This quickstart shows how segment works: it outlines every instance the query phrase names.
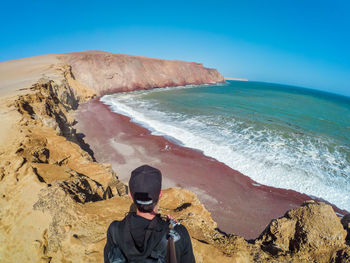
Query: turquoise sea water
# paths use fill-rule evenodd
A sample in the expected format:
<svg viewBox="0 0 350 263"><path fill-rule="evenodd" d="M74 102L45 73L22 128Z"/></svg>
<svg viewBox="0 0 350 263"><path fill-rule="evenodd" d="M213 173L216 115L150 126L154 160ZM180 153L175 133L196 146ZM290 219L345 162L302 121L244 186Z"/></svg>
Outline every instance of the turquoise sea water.
<svg viewBox="0 0 350 263"><path fill-rule="evenodd" d="M228 81L227 83L215 85L190 86L123 93L104 96L101 100L114 111L129 116L136 122L151 130L153 134L165 136L182 145L203 151L205 155L211 156L250 177L261 184L294 190L329 201L341 208L350 211L350 98L335 95L317 91L282 85L258 82Z"/></svg>

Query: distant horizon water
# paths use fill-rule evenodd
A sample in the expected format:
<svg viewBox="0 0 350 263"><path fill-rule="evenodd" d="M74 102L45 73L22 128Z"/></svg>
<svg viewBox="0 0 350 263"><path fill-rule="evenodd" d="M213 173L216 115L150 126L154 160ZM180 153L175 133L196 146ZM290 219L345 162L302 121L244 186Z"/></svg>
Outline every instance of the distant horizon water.
<svg viewBox="0 0 350 263"><path fill-rule="evenodd" d="M334 95L347 98L350 98L350 92L349 95L342 93L334 91L321 89L317 88L307 87L309 86L296 85L291 83L287 83L268 81L263 81L259 80L249 79L238 77L224 76L225 81L237 81L237 82L241 81L255 83L253 82L259 83L263 83L273 85L278 85L290 87L305 90L316 91L321 93L325 93L330 95Z"/></svg>
<svg viewBox="0 0 350 263"><path fill-rule="evenodd" d="M102 97L101 101L110 106L112 111L128 116L135 122L147 128L154 134L166 137L181 145L199 150L251 178L259 184L298 191L330 202L342 209L350 211L350 98L345 96L327 92L288 85L249 81L227 81L226 83L211 85L187 86L112 94Z"/></svg>

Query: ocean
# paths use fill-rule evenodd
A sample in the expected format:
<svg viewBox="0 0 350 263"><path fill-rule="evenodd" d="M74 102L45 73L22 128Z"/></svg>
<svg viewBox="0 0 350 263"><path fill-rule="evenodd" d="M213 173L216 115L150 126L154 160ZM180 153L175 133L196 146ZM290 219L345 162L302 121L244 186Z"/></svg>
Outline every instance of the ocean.
<svg viewBox="0 0 350 263"><path fill-rule="evenodd" d="M199 150L251 178L259 184L286 189L290 189L331 202L340 208L350 211L350 98L314 90L284 85L249 81L228 81L225 83L214 85L185 86L105 95L100 101L110 106L112 111L128 116L135 122L147 128L155 135L163 136L181 145Z"/></svg>

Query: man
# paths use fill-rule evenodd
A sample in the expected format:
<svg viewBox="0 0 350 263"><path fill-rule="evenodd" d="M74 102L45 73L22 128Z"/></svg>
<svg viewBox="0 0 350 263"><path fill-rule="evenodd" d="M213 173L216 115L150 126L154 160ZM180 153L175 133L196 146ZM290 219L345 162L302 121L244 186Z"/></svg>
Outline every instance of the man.
<svg viewBox="0 0 350 263"><path fill-rule="evenodd" d="M185 227L172 220L169 216L167 221L162 220L159 214L157 214L158 209L157 205L159 199L162 195L161 189L162 177L161 172L157 169L147 165L143 165L132 171L129 183L129 193L136 207L136 213L130 213L121 221L116 221L112 222L107 231L107 242L104 249L104 257L105 263L138 262L166 262L189 263L195 262L190 237ZM173 223L169 225L169 220Z"/></svg>

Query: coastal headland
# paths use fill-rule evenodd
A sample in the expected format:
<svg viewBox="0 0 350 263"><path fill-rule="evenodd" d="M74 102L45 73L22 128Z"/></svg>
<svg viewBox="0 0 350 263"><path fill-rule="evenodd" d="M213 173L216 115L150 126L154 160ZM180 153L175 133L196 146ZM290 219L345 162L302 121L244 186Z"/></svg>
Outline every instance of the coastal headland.
<svg viewBox="0 0 350 263"><path fill-rule="evenodd" d="M131 203L126 193L127 174L138 165L148 163L163 170L166 190L160 204L161 215L172 214L189 229L197 262L348 262L350 257L349 236L350 221L349 214L340 219L334 211L347 213L320 201L307 201L311 197L292 191L260 186L242 174L195 150L179 146L164 138L151 135L146 129L131 122L129 118L112 112L98 100L99 96L115 92L183 85L224 82L224 78L214 69L209 69L198 63L155 59L96 51L41 56L9 61L0 63L0 209L0 262L102 262L106 231L109 224L114 220L123 218L130 208Z"/></svg>

